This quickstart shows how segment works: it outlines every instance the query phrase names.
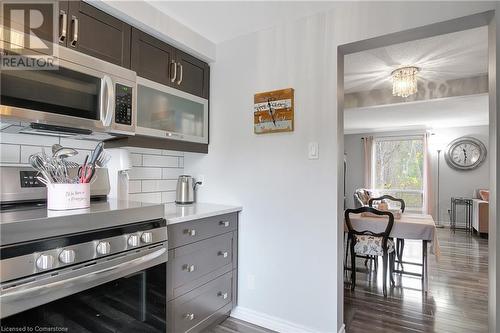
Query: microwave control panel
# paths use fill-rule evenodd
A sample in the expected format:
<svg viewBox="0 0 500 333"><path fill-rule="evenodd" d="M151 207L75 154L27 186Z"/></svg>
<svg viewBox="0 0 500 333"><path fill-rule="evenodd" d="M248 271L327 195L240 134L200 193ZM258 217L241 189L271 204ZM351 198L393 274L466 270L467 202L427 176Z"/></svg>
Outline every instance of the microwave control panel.
<svg viewBox="0 0 500 333"><path fill-rule="evenodd" d="M132 121L132 88L130 87L119 84L116 84L115 112L115 122L120 124L131 125Z"/></svg>

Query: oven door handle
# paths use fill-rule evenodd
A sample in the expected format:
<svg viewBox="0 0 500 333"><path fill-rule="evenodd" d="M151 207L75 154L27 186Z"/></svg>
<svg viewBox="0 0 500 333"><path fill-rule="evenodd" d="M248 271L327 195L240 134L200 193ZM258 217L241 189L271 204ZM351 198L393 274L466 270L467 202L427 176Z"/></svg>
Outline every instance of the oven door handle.
<svg viewBox="0 0 500 333"><path fill-rule="evenodd" d="M166 261L161 257L166 255L166 247L160 247L139 257L131 259L127 256L119 257L120 263L114 265L112 260L83 268L84 269L91 268L91 271L82 275L78 274L78 270L73 271L69 274L75 275L52 282L48 281L44 283L43 280L34 282L41 282L41 284L30 287L21 285L12 288L12 291L6 290L0 295L0 299L2 306L2 318L7 315L4 310L10 311L4 307L11 302L14 303L26 300L32 302L35 307L38 303L43 304L48 302L37 302L48 293L57 293L57 291L69 290L69 294L75 293L116 279L153 266L157 264ZM56 279L61 276L56 275L52 278ZM61 298L56 296L54 299ZM99 267L102 265L106 267Z"/></svg>
<svg viewBox="0 0 500 333"><path fill-rule="evenodd" d="M102 79L101 86L100 99L101 97L100 116L101 120L104 127L110 127L115 109L115 96L114 85L112 80L110 76L106 75ZM106 98L103 97L106 93Z"/></svg>

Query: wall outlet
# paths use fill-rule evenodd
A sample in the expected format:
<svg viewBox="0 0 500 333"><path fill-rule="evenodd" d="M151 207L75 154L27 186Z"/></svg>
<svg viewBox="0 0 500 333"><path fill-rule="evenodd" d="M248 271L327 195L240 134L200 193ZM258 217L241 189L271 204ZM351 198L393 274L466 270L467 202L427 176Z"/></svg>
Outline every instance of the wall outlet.
<svg viewBox="0 0 500 333"><path fill-rule="evenodd" d="M203 187L201 186L205 185L205 176L203 175L197 175L195 178L196 182L200 182L202 183L197 186L199 187Z"/></svg>
<svg viewBox="0 0 500 333"><path fill-rule="evenodd" d="M255 290L255 275L253 274L248 274L247 277L247 286L249 290Z"/></svg>

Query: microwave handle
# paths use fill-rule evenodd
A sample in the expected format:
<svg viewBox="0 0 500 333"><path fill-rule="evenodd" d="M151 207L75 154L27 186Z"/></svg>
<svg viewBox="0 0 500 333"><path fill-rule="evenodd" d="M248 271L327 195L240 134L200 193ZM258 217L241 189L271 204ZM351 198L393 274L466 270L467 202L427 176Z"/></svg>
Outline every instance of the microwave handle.
<svg viewBox="0 0 500 333"><path fill-rule="evenodd" d="M104 127L108 127L112 125L111 124L113 118L115 103L115 96L114 85L112 80L110 76L106 75L102 78L101 89L101 95L100 118ZM103 98L106 93L106 99Z"/></svg>

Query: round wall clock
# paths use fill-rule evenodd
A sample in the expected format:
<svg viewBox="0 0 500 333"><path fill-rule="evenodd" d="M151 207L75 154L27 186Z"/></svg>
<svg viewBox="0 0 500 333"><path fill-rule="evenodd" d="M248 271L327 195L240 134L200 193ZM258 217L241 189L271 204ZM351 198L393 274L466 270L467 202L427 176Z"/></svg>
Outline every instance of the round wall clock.
<svg viewBox="0 0 500 333"><path fill-rule="evenodd" d="M445 159L448 165L453 168L459 170L471 170L480 166L485 160L487 152L485 145L479 140L472 137L461 137L451 142L447 147L445 153Z"/></svg>

